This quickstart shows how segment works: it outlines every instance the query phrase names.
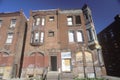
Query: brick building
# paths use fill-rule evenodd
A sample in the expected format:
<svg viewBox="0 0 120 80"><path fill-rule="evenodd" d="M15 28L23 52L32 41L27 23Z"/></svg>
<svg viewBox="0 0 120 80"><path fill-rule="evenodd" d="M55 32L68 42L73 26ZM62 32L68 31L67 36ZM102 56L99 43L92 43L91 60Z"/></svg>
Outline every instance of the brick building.
<svg viewBox="0 0 120 80"><path fill-rule="evenodd" d="M18 76L19 74L20 68L21 56L23 53L23 47L24 37L26 25L26 21L27 21L22 11L21 9L21 11L8 13L0 13L0 79L5 79Z"/></svg>
<svg viewBox="0 0 120 80"><path fill-rule="evenodd" d="M65 77L65 75L64 74L73 76L73 77L77 76L82 77L100 77L105 74L105 70L101 54L101 48L98 43L97 38L95 31L94 24L93 22L90 8L86 5L81 9L65 10L54 9L50 10L42 10L30 11L30 17L28 23L27 33L25 47L23 63L21 77L26 77L41 76L45 68L48 68L48 72L55 71L61 73L61 77Z"/></svg>
<svg viewBox="0 0 120 80"><path fill-rule="evenodd" d="M105 74L105 70L104 65L102 58L101 48L98 42L95 30L91 12L90 8L86 5L84 5L82 9L61 10L59 9L42 10L30 11L30 16L28 22L26 19L22 11L18 12L8 13L0 13L0 41L1 39L0 46L0 78L7 79L5 78L20 77L24 78L29 77L38 76L38 77L42 75L44 70L48 68L48 73L53 71L59 73L60 73L61 77L64 78L66 74L67 75L72 78L78 76L82 78L83 77L100 77Z"/></svg>
<svg viewBox="0 0 120 80"><path fill-rule="evenodd" d="M100 44L102 47L103 56L105 63L106 70L108 75L112 76L116 76L120 77L120 64L119 66L120 62L120 53L119 55L120 51L120 30L119 32L120 26L120 14L119 14L115 16L115 20L103 30L98 34L98 39L99 37Z"/></svg>

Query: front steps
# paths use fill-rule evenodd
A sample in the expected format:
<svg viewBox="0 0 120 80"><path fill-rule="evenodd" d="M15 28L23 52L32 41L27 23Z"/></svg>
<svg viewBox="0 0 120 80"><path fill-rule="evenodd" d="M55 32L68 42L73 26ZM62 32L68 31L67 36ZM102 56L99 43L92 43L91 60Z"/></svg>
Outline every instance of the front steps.
<svg viewBox="0 0 120 80"><path fill-rule="evenodd" d="M73 76L74 77L72 73L61 73L60 77L61 79L59 80L73 80Z"/></svg>
<svg viewBox="0 0 120 80"><path fill-rule="evenodd" d="M73 80L73 76L74 77L72 73L60 73L57 71L49 71L47 74L47 80Z"/></svg>
<svg viewBox="0 0 120 80"><path fill-rule="evenodd" d="M59 72L57 71L49 71L47 74L47 80L60 80L58 79L59 75Z"/></svg>

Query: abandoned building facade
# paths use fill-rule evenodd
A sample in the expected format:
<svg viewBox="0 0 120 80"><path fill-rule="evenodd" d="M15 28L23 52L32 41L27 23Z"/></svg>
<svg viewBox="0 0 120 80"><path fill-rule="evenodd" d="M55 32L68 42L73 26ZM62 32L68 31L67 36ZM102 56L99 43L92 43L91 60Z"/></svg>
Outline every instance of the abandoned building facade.
<svg viewBox="0 0 120 80"><path fill-rule="evenodd" d="M106 74L105 72L104 63L102 57L101 48L98 42L95 30L91 12L90 8L86 5L84 5L82 9L64 10L56 9L46 10L42 10L30 11L30 15L29 20L26 19L22 11L10 13L1 13L0 16L0 41L1 39L0 46L0 78L6 79L8 78L17 77L28 78L26 77L41 76L43 73L44 69L48 69L48 72L53 71L59 72L63 78L65 74L69 74L83 78L84 77L100 77Z"/></svg>

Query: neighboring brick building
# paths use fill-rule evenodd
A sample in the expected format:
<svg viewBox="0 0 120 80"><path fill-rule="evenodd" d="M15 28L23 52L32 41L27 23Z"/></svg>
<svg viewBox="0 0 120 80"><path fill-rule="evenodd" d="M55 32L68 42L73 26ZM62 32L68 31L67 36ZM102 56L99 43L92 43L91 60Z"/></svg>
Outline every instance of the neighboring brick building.
<svg viewBox="0 0 120 80"><path fill-rule="evenodd" d="M102 31L98 34L98 39L99 37L100 44L102 47L103 55L105 63L107 74L111 76L116 76L120 77L120 14L116 16L115 17L115 21L114 21L109 25Z"/></svg>
<svg viewBox="0 0 120 80"><path fill-rule="evenodd" d="M87 5L85 5L82 9L68 10L61 10L57 9L49 10L42 10L30 11L30 17L28 23L27 33L25 47L22 72L20 77L26 77L41 76L43 72L44 68L48 68L49 72L52 71L57 71L61 73L61 77L65 77L64 73L65 74L67 74L76 77L74 76L85 77L100 77L105 74L105 70L101 54L101 48L98 43L97 38L95 31L94 24L92 18L91 11Z"/></svg>
<svg viewBox="0 0 120 80"><path fill-rule="evenodd" d="M26 21L27 21L22 11L17 11L19 12L2 13L0 13L0 79L7 79L13 77L15 77L19 75L20 68L21 58L23 53L22 49L23 51L24 34L25 36Z"/></svg>

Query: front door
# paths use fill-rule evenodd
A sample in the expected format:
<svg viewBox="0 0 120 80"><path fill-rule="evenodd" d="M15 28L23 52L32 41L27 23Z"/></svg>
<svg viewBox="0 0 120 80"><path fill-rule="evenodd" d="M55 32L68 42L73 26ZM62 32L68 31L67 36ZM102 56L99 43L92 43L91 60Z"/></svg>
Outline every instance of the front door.
<svg viewBox="0 0 120 80"><path fill-rule="evenodd" d="M51 56L51 71L57 71L57 56Z"/></svg>

